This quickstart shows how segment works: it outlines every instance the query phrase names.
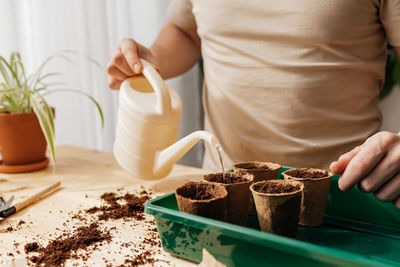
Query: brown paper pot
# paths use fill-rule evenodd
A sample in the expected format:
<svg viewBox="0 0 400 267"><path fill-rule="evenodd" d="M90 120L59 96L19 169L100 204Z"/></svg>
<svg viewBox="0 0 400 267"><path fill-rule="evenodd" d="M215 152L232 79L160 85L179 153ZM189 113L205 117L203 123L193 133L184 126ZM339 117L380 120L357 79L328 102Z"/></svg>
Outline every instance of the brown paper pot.
<svg viewBox="0 0 400 267"><path fill-rule="evenodd" d="M226 188L218 184L212 183L189 182L176 189L175 195L177 200L178 206L180 211L188 213L206 217L214 219L223 220L225 216L226 212L227 193Z"/></svg>
<svg viewBox="0 0 400 267"><path fill-rule="evenodd" d="M297 233L297 229L299 218L302 194L303 187L302 183L296 181L278 180L268 180L255 183L251 185L250 189L253 195L256 207L260 227L262 231L273 233L290 237L295 237ZM269 190L266 192L259 192L260 188Z"/></svg>
<svg viewBox="0 0 400 267"><path fill-rule="evenodd" d="M302 204L300 217L299 224L305 226L317 226L322 224L328 196L329 191L330 187L330 182L333 175L331 172L324 170L312 168L302 168L296 169L288 170L282 173L285 180L295 180L303 183L304 187Z"/></svg>
<svg viewBox="0 0 400 267"><path fill-rule="evenodd" d="M274 180L277 178L281 165L275 163L269 162L251 161L249 162L236 163L234 166L234 171L243 171L252 175L253 175L253 183L266 180ZM256 211L254 203L253 197L254 196L250 195L249 215L256 215Z"/></svg>
<svg viewBox="0 0 400 267"><path fill-rule="evenodd" d="M210 182L217 183L225 187L228 193L227 200L227 212L226 221L231 223L245 226L247 222L249 201L251 194L249 188L253 180L253 176L243 172L229 172L225 173L215 173L204 176L204 180Z"/></svg>

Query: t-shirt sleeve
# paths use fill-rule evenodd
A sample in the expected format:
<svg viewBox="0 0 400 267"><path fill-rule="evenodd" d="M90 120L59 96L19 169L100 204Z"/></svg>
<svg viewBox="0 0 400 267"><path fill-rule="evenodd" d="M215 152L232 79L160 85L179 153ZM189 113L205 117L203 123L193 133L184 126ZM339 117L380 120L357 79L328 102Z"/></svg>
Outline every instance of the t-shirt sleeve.
<svg viewBox="0 0 400 267"><path fill-rule="evenodd" d="M192 12L192 4L191 0L172 0L168 8L168 18L175 24L180 27L185 28L195 28L196 24L194 16Z"/></svg>
<svg viewBox="0 0 400 267"><path fill-rule="evenodd" d="M400 0L381 0L380 11L380 18L385 30L388 41L390 45L398 47L400 46Z"/></svg>

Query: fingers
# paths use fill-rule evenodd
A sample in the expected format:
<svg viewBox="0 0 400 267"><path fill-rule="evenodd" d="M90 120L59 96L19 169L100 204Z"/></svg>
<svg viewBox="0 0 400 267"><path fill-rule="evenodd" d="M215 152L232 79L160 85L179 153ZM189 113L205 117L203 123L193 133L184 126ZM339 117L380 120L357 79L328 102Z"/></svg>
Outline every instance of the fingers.
<svg viewBox="0 0 400 267"><path fill-rule="evenodd" d="M109 78L108 83L110 88L114 89L118 89L123 81L128 78L141 73L142 71L142 64L140 58L146 59L160 72L158 68L158 63L152 51L149 49L137 43L131 39L124 38L119 44L113 51L111 59L107 66L107 73L109 74Z"/></svg>
<svg viewBox="0 0 400 267"><path fill-rule="evenodd" d="M111 59L107 65L107 73L109 74L108 81L109 88L118 90L120 88L120 84L126 79L128 78L128 75L132 75L134 71L130 70L130 69L119 48L120 47L116 47L113 51Z"/></svg>
<svg viewBox="0 0 400 267"><path fill-rule="evenodd" d="M391 149L378 165L375 169L362 180L359 184L360 189L365 192L374 192L377 190L388 181L397 174L400 170L400 146L398 149L397 147Z"/></svg>
<svg viewBox="0 0 400 267"><path fill-rule="evenodd" d="M334 173L339 175L343 173L350 161L360 152L361 148L361 146L358 146L351 151L344 154L340 156L338 160L334 162L332 162L330 166L330 170Z"/></svg>
<svg viewBox="0 0 400 267"><path fill-rule="evenodd" d="M390 202L394 201L398 198L400 197L400 174L398 174L395 176L389 181L385 184L376 192L374 194L377 199L384 202ZM395 202L394 204L397 206Z"/></svg>
<svg viewBox="0 0 400 267"><path fill-rule="evenodd" d="M140 58L146 59L149 63L151 63L154 68L158 71L160 72L159 67L159 63L157 59L151 49L149 49L145 47L140 44L138 44L138 48Z"/></svg>
<svg viewBox="0 0 400 267"><path fill-rule="evenodd" d="M108 84L111 89L119 89L122 82L129 77L133 76L141 72L141 65L139 57L138 45L134 40L124 38L117 47L113 50L111 59L107 65L107 72L109 75Z"/></svg>
<svg viewBox="0 0 400 267"><path fill-rule="evenodd" d="M122 81L126 79L128 76L119 69L116 65L112 64L108 64L107 67L107 72L110 76Z"/></svg>
<svg viewBox="0 0 400 267"><path fill-rule="evenodd" d="M373 141L367 142L362 147L358 153L351 159L344 171L343 174L339 180L339 188L343 191L347 191L362 180L381 160L385 156L386 152L385 146L381 145L378 139L377 141Z"/></svg>
<svg viewBox="0 0 400 267"><path fill-rule="evenodd" d="M135 74L134 72L129 65L125 56L121 50L121 48L120 47L116 47L113 51L112 56L112 60L110 63L116 67L123 73L127 76L132 76Z"/></svg>
<svg viewBox="0 0 400 267"><path fill-rule="evenodd" d="M120 45L120 49L122 54L128 65L130 70L134 72L134 74L139 74L141 73L142 65L140 61L139 54L139 46L134 40L125 38L121 41ZM143 47L145 50L147 49Z"/></svg>
<svg viewBox="0 0 400 267"><path fill-rule="evenodd" d="M373 192L377 199L384 202L392 202L400 210L400 136L389 132L379 132L370 138L360 147L341 156L338 161L331 164L331 168L333 172L338 173L344 168L342 176L339 180L339 187L343 192L358 184L361 191L368 192Z"/></svg>
<svg viewBox="0 0 400 267"><path fill-rule="evenodd" d="M109 77L108 82L108 84L110 88L115 90L119 90L122 83L122 81L114 78L113 77Z"/></svg>

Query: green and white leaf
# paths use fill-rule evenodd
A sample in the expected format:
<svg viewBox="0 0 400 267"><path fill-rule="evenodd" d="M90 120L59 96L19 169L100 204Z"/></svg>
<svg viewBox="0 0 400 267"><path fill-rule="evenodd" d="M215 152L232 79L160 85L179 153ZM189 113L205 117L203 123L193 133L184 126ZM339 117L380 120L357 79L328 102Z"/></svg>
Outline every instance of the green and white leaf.
<svg viewBox="0 0 400 267"><path fill-rule="evenodd" d="M50 148L51 156L54 166L56 165L55 151L54 136L55 135L54 131L54 127L53 116L50 109L50 113L47 112L47 108L48 106L46 102L42 103L33 95L32 94L30 100L33 110L37 117L44 135L48 144Z"/></svg>

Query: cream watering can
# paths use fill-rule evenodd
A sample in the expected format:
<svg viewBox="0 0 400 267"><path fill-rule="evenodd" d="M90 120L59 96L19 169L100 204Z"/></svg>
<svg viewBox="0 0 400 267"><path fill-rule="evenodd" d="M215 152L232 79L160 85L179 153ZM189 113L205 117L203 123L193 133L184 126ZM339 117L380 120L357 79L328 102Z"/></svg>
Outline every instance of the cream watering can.
<svg viewBox="0 0 400 267"><path fill-rule="evenodd" d="M138 178L148 180L160 179L166 177L171 171L174 164L200 140L204 140L215 147L218 143L217 139L210 133L206 131L196 131L176 142L181 118L181 112L182 108L181 101L177 93L170 87L166 85L157 71L146 61L142 59L143 70L142 75L136 76L128 79L123 82L120 89L119 100L118 118L116 129L116 138L114 144L114 155L120 166Z"/></svg>

